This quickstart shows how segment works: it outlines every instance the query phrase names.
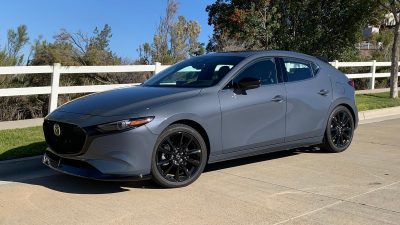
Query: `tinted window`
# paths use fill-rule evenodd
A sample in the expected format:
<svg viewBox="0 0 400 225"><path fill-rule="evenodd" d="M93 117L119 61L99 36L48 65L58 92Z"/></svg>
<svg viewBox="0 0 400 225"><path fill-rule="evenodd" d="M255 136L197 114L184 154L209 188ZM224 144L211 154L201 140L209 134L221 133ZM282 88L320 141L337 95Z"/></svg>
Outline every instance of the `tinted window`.
<svg viewBox="0 0 400 225"><path fill-rule="evenodd" d="M308 79L313 77L313 69L311 66L311 64L303 61L290 59L284 59L284 63L288 80L288 82L297 81Z"/></svg>
<svg viewBox="0 0 400 225"><path fill-rule="evenodd" d="M207 56L195 57L174 65L152 77L144 83L144 86L161 87L208 87L216 84L235 66L244 59L242 57L232 56L217 56L209 55Z"/></svg>
<svg viewBox="0 0 400 225"><path fill-rule="evenodd" d="M269 60L265 60L257 62L248 67L237 76L234 80L234 82L237 82L242 79L246 77L249 77L261 80L261 85L276 84L277 82L277 74L275 64L272 60L268 59Z"/></svg>

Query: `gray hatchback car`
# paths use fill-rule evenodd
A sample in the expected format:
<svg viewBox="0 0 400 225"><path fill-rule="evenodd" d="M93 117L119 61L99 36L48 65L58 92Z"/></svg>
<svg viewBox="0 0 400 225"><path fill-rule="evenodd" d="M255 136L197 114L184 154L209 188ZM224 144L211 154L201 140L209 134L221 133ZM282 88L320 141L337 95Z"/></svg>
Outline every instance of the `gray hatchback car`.
<svg viewBox="0 0 400 225"><path fill-rule="evenodd" d="M152 177L156 182L165 187L180 187L188 185L198 178L207 164L237 158L306 146L318 146L327 152L341 152L348 148L352 140L358 120L354 94L354 84L342 73L324 61L314 57L293 52L275 51L216 53L192 58L174 65L154 76L139 86L118 89L89 95L70 102L60 107L46 117L43 126L46 141L49 147L43 158L44 163L55 170L72 175L102 180L134 180Z"/></svg>

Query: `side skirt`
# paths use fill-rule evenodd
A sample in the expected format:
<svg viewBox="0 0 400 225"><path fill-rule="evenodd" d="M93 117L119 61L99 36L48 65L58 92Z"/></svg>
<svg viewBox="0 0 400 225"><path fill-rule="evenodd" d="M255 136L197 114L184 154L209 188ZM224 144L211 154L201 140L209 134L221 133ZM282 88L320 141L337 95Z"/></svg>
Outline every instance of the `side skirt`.
<svg viewBox="0 0 400 225"><path fill-rule="evenodd" d="M317 137L309 138L285 143L272 145L268 146L254 148L238 151L216 155L210 155L210 157L208 163L214 163L223 161L252 156L258 155L275 152L287 150L295 148L303 147L321 144L322 142L323 136L319 136Z"/></svg>

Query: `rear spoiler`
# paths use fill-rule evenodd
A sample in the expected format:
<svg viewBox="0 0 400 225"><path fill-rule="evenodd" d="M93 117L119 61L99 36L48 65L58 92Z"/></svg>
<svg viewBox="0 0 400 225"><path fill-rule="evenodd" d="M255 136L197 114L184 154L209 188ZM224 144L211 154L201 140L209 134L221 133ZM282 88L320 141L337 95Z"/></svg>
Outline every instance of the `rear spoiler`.
<svg viewBox="0 0 400 225"><path fill-rule="evenodd" d="M325 57L321 56L317 56L315 57L322 61L326 63L329 63L329 60Z"/></svg>

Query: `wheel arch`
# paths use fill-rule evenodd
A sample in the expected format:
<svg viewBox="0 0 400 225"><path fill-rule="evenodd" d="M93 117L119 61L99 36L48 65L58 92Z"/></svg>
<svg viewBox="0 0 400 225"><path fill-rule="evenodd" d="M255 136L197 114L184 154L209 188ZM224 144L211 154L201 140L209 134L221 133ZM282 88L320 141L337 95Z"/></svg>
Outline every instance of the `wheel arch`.
<svg viewBox="0 0 400 225"><path fill-rule="evenodd" d="M206 144L207 150L207 161L208 161L210 153L210 141L207 133L203 126L197 122L193 120L185 119L181 119L183 120L178 120L170 124L169 127L170 125L179 124L183 124L193 128L194 129L198 132L200 133Z"/></svg>
<svg viewBox="0 0 400 225"><path fill-rule="evenodd" d="M332 113L334 109L340 106L346 107L350 112L353 118L354 122L354 127L357 128L358 124L358 120L359 120L358 116L358 112L354 102L349 100L345 98L341 98L334 101L331 105L328 116Z"/></svg>
<svg viewBox="0 0 400 225"><path fill-rule="evenodd" d="M357 125L356 118L357 120L357 118L353 109L351 106L345 103L344 103L337 105L335 108L339 106L343 106L349 110L353 118L354 127L358 126Z"/></svg>

